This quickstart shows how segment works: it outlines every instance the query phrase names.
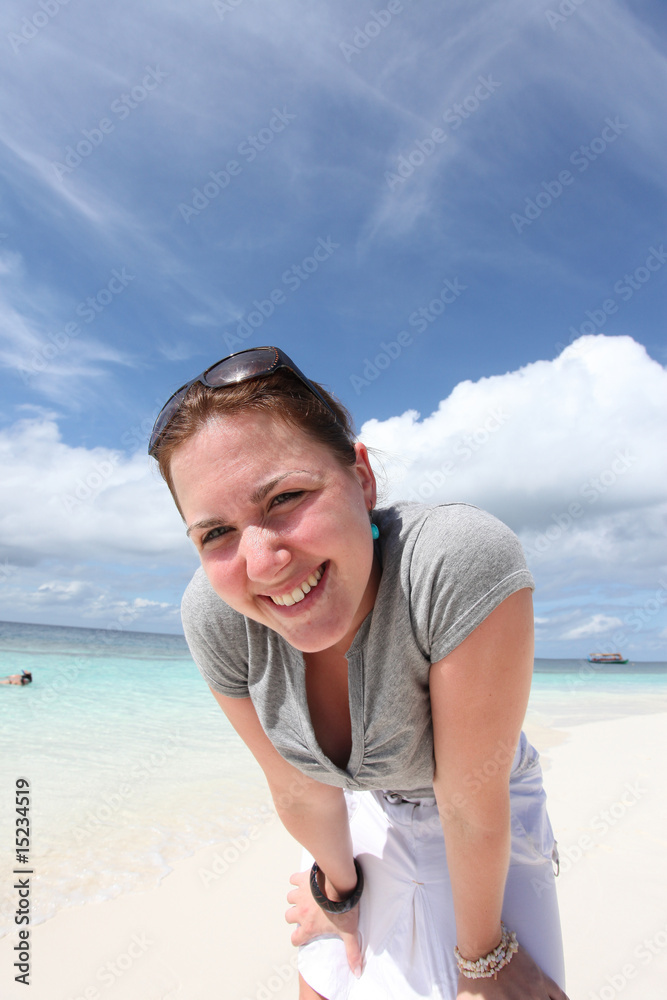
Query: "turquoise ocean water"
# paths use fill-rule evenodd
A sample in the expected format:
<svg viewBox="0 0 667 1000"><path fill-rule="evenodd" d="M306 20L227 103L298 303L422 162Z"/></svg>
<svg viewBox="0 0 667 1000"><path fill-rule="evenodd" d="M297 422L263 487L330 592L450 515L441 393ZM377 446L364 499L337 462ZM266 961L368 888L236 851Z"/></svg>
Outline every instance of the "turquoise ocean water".
<svg viewBox="0 0 667 1000"><path fill-rule="evenodd" d="M3 886L10 887L14 855L14 790L16 778L27 777L31 784L31 859L35 870L33 920L44 920L63 907L153 886L180 860L204 845L224 841L267 819L268 794L260 769L230 728L195 667L182 636L7 623L0 623L0 676L31 670L35 682L27 687L0 686L1 753L0 758L0 832ZM667 663L632 663L622 667L601 667L582 660L537 660L528 718L536 724L566 728L580 723L667 710ZM10 890L0 897L0 929L9 928L14 897Z"/></svg>

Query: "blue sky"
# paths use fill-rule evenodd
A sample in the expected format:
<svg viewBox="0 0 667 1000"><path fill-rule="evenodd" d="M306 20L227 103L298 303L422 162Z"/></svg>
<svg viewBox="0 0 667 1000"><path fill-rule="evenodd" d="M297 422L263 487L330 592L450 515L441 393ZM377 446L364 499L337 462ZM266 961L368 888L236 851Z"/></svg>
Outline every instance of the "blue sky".
<svg viewBox="0 0 667 1000"><path fill-rule="evenodd" d="M351 410L363 438L383 449L390 478L385 497L470 500L500 515L520 534L537 580L538 654L572 656L614 646L639 659L665 658L667 579L664 538L665 274L665 18L661 5L637 0L400 2L374 5L257 0L88 3L37 2L4 4L0 17L3 58L0 237L0 452L0 618L14 620L164 631L179 630L178 598L196 562L177 514L144 453L155 411L174 388L219 357L251 344L278 343L312 377L330 386Z"/></svg>

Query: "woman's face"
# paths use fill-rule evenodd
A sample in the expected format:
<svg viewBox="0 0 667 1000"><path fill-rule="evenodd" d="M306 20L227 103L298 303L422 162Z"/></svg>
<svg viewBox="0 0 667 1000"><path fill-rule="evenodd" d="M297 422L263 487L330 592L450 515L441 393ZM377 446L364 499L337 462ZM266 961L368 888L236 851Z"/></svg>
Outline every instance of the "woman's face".
<svg viewBox="0 0 667 1000"><path fill-rule="evenodd" d="M331 452L303 432L266 414L249 412L213 420L174 452L171 467L174 488L191 537L213 589L233 609L281 634L293 647L307 653L333 648L344 654L363 619L373 607L379 581L379 570L374 561L369 511L375 503L375 481L364 445L356 444L356 466L343 468Z"/></svg>

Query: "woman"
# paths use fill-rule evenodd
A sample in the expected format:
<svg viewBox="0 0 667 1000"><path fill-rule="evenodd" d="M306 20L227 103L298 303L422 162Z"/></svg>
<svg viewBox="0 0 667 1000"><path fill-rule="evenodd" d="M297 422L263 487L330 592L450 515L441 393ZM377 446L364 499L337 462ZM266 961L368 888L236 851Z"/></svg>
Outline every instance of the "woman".
<svg viewBox="0 0 667 1000"><path fill-rule="evenodd" d="M157 419L148 452L156 457L202 562L183 599L183 623L193 657L227 717L263 767L281 822L304 847L310 869L292 877L288 914L299 953L300 998L485 998L489 1000L564 1000L561 942L550 857L556 850L546 813L537 754L521 734L533 663L532 581L513 533L493 517L464 503L429 507L410 503L375 511L376 485L366 449L352 434L348 414L324 389L310 382L281 350L267 347L245 350L220 361L172 395Z"/></svg>

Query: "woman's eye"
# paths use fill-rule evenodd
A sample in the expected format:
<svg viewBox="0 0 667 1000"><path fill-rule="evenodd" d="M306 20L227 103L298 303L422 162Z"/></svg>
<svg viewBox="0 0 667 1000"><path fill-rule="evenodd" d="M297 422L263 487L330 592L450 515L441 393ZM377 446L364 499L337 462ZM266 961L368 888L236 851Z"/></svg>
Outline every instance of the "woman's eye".
<svg viewBox="0 0 667 1000"><path fill-rule="evenodd" d="M289 492L282 493L273 498L272 505L280 505L285 503L290 500L295 499L303 495L304 491L293 491Z"/></svg>
<svg viewBox="0 0 667 1000"><path fill-rule="evenodd" d="M228 533L230 529L225 526L219 526L207 532L201 539L201 544L205 545L209 542L214 540Z"/></svg>

